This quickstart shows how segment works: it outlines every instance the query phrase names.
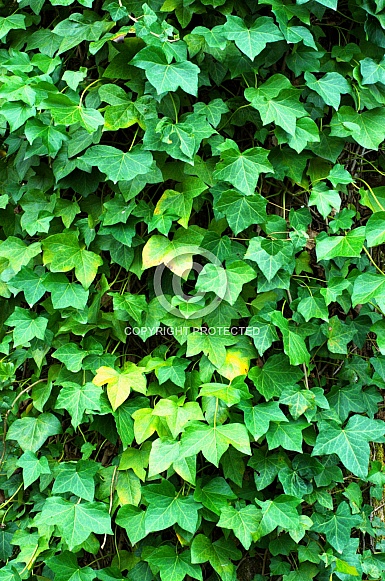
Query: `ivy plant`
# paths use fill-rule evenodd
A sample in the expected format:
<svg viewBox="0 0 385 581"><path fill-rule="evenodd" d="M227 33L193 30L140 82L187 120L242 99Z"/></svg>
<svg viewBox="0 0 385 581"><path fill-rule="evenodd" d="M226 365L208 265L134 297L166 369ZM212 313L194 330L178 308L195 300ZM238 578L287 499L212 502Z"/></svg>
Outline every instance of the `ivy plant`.
<svg viewBox="0 0 385 581"><path fill-rule="evenodd" d="M377 580L385 578L384 457L385 315L385 7L377 0L110 0L3 0L0 4L0 370L2 433L0 437L0 581L185 581L248 581Z"/></svg>

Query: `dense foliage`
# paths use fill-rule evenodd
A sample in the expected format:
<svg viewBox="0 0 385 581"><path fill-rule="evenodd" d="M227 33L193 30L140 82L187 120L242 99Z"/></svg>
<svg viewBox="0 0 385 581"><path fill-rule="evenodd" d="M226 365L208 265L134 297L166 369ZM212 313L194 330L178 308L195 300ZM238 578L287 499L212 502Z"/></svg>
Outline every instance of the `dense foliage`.
<svg viewBox="0 0 385 581"><path fill-rule="evenodd" d="M66 581L105 581L262 580L266 576L285 581L381 579L385 570L385 530L382 494L385 476L381 390L385 389L385 209L385 25L385 4L378 0L184 0L21 0L0 2L0 288L1 302L0 369L3 434L1 445L0 581L27 579Z"/></svg>

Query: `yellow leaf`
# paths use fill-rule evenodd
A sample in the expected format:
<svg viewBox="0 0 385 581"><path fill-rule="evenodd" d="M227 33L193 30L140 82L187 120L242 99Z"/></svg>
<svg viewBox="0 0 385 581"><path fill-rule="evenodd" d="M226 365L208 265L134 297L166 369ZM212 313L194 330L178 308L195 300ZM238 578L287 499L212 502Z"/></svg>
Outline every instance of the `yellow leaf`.
<svg viewBox="0 0 385 581"><path fill-rule="evenodd" d="M93 381L94 385L101 386L107 383L107 395L112 407L114 411L128 398L132 389L144 394L146 393L146 380L143 374L144 368L138 367L132 363L128 363L126 367L122 372L109 367L103 366L98 369Z"/></svg>
<svg viewBox="0 0 385 581"><path fill-rule="evenodd" d="M250 362L250 358L244 354L241 350L234 348L228 348L226 354L225 363L219 368L219 373L226 378L231 381L236 377L242 375L247 375L249 368Z"/></svg>

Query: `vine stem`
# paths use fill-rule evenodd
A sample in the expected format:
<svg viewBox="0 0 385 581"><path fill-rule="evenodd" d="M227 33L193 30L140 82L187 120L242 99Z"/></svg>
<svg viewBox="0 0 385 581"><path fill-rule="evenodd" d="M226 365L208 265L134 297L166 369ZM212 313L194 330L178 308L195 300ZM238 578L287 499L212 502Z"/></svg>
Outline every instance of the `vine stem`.
<svg viewBox="0 0 385 581"><path fill-rule="evenodd" d="M8 417L13 408L19 399L26 393L36 385L43 382L49 378L44 378L38 380L27 387L20 392L14 400L11 405L9 409L6 413L4 417L3 426L3 434L2 438L3 448L2 454L0 460L0 469L3 463L6 451L6 445L7 423Z"/></svg>
<svg viewBox="0 0 385 581"><path fill-rule="evenodd" d="M372 257L371 255L365 246L363 246L363 249L364 251L367 255L370 261L377 270L384 276L385 276L385 274L375 262Z"/></svg>

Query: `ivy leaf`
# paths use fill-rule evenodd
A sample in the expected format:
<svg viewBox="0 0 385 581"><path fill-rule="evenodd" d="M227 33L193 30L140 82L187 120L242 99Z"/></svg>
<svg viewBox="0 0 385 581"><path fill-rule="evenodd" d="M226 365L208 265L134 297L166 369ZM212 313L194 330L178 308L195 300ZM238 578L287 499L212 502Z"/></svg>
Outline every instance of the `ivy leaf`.
<svg viewBox="0 0 385 581"><path fill-rule="evenodd" d="M64 462L60 463L59 470L57 474L53 485L52 492L54 494L62 494L66 492L71 492L80 498L90 501L94 500L95 488L94 476L99 469L99 465L95 462L89 460L83 461L81 460L77 462Z"/></svg>
<svg viewBox="0 0 385 581"><path fill-rule="evenodd" d="M303 377L303 373L297 368L289 365L288 359L279 355L272 355L262 367L253 367L249 373L249 377L253 382L258 392L268 400L280 395L282 390L286 386L290 386L295 384Z"/></svg>
<svg viewBox="0 0 385 581"><path fill-rule="evenodd" d="M244 413L245 425L256 441L267 432L271 421L275 421L279 422L282 421L287 422L288 420L279 407L279 403L275 401L272 401L267 403L261 403L256 406L244 409Z"/></svg>
<svg viewBox="0 0 385 581"><path fill-rule="evenodd" d="M194 533L196 530L198 519L198 511L202 506L195 501L191 495L185 497L177 494L173 485L170 482L164 481L160 484L154 484L148 485L142 489L143 495L149 505L146 511L145 523L146 533L163 530L177 523L185 530Z"/></svg>
<svg viewBox="0 0 385 581"><path fill-rule="evenodd" d="M211 334L205 334L198 332L193 332L188 335L187 340L187 349L186 356L189 357L193 356L202 352L207 355L209 360L218 368L225 363L226 355L226 347L235 343L237 341L233 337Z"/></svg>
<svg viewBox="0 0 385 581"><path fill-rule="evenodd" d="M322 517L316 514L317 519L312 528L312 530L325 534L327 540L339 553L343 553L344 550L348 545L350 541L351 529L361 523L361 517L358 515L352 515L348 504L344 501L338 505L336 512Z"/></svg>
<svg viewBox="0 0 385 581"><path fill-rule="evenodd" d="M361 274L355 279L353 287L352 300L353 308L359 304L364 304L374 299L380 304L384 304L383 295L384 297L385 282L385 278L382 274L368 273Z"/></svg>
<svg viewBox="0 0 385 581"><path fill-rule="evenodd" d="M23 474L24 488L28 487L39 478L42 474L50 474L51 472L49 467L47 458L43 455L39 460L35 453L27 450L17 461L17 465L22 468Z"/></svg>
<svg viewBox="0 0 385 581"><path fill-rule="evenodd" d="M201 568L195 564L191 564L190 550L177 553L174 547L167 545L165 546L159 547L150 553L145 559L148 563L160 571L160 575L161 581L183 581L186 575L188 575L193 578L202 581L202 575Z"/></svg>
<svg viewBox="0 0 385 581"><path fill-rule="evenodd" d="M152 154L137 147L128 152L124 152L112 146L97 145L87 149L86 153L80 158L86 163L91 166L96 166L102 172L106 174L107 178L116 183L119 181L128 181L134 179L136 176L145 174L149 171L153 161Z"/></svg>
<svg viewBox="0 0 385 581"><path fill-rule="evenodd" d="M107 383L107 394L114 412L128 397L132 389L144 394L146 393L147 385L143 372L144 368L139 367L134 364L129 362L121 372L109 367L104 366L98 369L93 381L95 385L100 387Z"/></svg>
<svg viewBox="0 0 385 581"><path fill-rule="evenodd" d="M258 528L261 518L261 511L257 509L254 505L249 505L238 510L236 510L230 506L222 508L220 518L218 525L220 527L233 530L235 535L240 541L247 551L250 547L253 538L253 534Z"/></svg>
<svg viewBox="0 0 385 581"><path fill-rule="evenodd" d="M269 253L263 246L264 241L265 239L261 237L255 237L250 240L250 243L244 258L254 261L258 266L268 281L272 280L279 270L282 267L288 268L292 261L294 246L289 242L275 241L282 244L275 244L279 251L274 251L274 253Z"/></svg>
<svg viewBox="0 0 385 581"><path fill-rule="evenodd" d="M360 478L365 478L368 473L368 467L370 452L369 441L383 442L385 423L380 420L373 420L363 416L357 415L353 415L349 420L344 429L335 422L327 421L321 421L319 424L319 433L312 454L313 455L336 454L347 469Z"/></svg>
<svg viewBox="0 0 385 581"><path fill-rule="evenodd" d="M89 353L79 348L78 344L73 343L69 343L63 345L58 349L54 352L52 356L62 362L70 372L71 371L75 373L81 370L83 360Z"/></svg>
<svg viewBox="0 0 385 581"><path fill-rule="evenodd" d="M321 327L323 333L328 339L328 349L333 353L347 354L347 345L353 338L356 332L356 330L341 321L337 316L333 316L328 323L323 324Z"/></svg>
<svg viewBox="0 0 385 581"><path fill-rule="evenodd" d="M314 185L311 191L309 201L309 206L316 206L323 218L325 218L329 215L333 208L339 211L341 204L341 199L339 193L335 190L331 190L322 182Z"/></svg>
<svg viewBox="0 0 385 581"><path fill-rule="evenodd" d="M231 560L239 560L243 554L236 548L232 542L226 540L223 537L213 542L202 534L200 534L194 537L191 547L191 562L199 564L209 561L214 570L219 574L220 578L224 581L236 581L236 569Z"/></svg>
<svg viewBox="0 0 385 581"><path fill-rule="evenodd" d="M291 328L288 320L283 317L282 313L276 311L271 314L271 320L280 330L282 334L284 346L284 351L289 358L290 364L294 366L304 363L308 366L310 359L310 354L302 337L300 336L296 327Z"/></svg>
<svg viewBox="0 0 385 581"><path fill-rule="evenodd" d="M89 567L79 567L76 556L72 553L68 551L63 551L63 552L50 558L47 562L48 567L55 573L55 581L92 581L96 576L96 571Z"/></svg>
<svg viewBox="0 0 385 581"><path fill-rule="evenodd" d="M294 497L287 495L279 495L273 500L262 501L256 498L256 503L260 506L262 513L262 518L258 527L253 535L253 539L257 540L275 530L278 526L283 528L284 530L288 530L297 528L300 522L300 518L296 508L300 502L300 500Z"/></svg>
<svg viewBox="0 0 385 581"><path fill-rule="evenodd" d="M275 24L272 18L264 16L257 19L249 29L243 20L236 16L227 16L227 21L222 28L225 39L234 40L237 47L252 60L266 47L267 43L279 41L283 39L283 35Z"/></svg>
<svg viewBox="0 0 385 581"><path fill-rule="evenodd" d="M352 136L355 141L363 147L377 150L379 145L385 139L385 132L384 121L385 117L383 109L379 107L360 113L348 106L342 106L334 115L331 121L331 131L330 135L333 137L341 137Z"/></svg>
<svg viewBox="0 0 385 581"><path fill-rule="evenodd" d="M16 440L23 451L37 452L42 446L48 437L62 433L62 428L58 419L51 413L38 414L38 417L30 417L26 416L20 419L15 420L10 427L7 433L7 440Z"/></svg>
<svg viewBox="0 0 385 581"><path fill-rule="evenodd" d="M209 426L195 423L186 427L181 439L181 455L185 457L196 455L200 450L208 461L218 467L220 459L228 448L230 444L244 454L251 454L248 434L244 425L236 423L216 426Z"/></svg>
<svg viewBox="0 0 385 581"><path fill-rule="evenodd" d="M136 544L141 540L146 537L145 520L146 512L132 505L126 504L120 508L115 520L117 524L126 530L129 539L132 545Z"/></svg>
<svg viewBox="0 0 385 581"><path fill-rule="evenodd" d="M378 63L371 58L366 57L360 61L360 68L361 74L363 78L362 83L364 85L368 85L375 84L379 82L385 85L385 57Z"/></svg>
<svg viewBox="0 0 385 581"><path fill-rule="evenodd" d="M9 284L11 286L18 290L23 290L25 298L30 307L37 303L44 294L45 294L46 290L43 283L44 279L31 269L23 266L19 272L11 280Z"/></svg>
<svg viewBox="0 0 385 581"><path fill-rule="evenodd" d="M365 230L368 247L380 246L379 245L385 243L385 233L384 229L385 217L385 212L375 212L369 219L366 225L366 229Z"/></svg>
<svg viewBox="0 0 385 581"><path fill-rule="evenodd" d="M224 214L230 227L235 235L249 227L251 225L264 223L267 219L266 210L266 201L260 194L253 194L246 196L235 190L227 190L221 194L215 205L215 209Z"/></svg>
<svg viewBox="0 0 385 581"><path fill-rule="evenodd" d="M216 169L213 174L214 179L231 183L235 187L244 194L249 196L255 194L255 190L260 173L265 172L274 172L273 168L267 159L269 151L259 147L255 147L247 150L241 153L234 142L230 142L229 146L222 150L221 155L221 161L217 164Z"/></svg>
<svg viewBox="0 0 385 581"><path fill-rule="evenodd" d="M48 320L47 318L39 316L35 313L24 309L20 307L15 307L15 309L11 316L5 321L5 325L14 327L13 334L14 346L27 345L33 338L44 339L45 333L47 328Z"/></svg>
<svg viewBox="0 0 385 581"><path fill-rule="evenodd" d="M283 423L274 421L270 423L269 431L267 432L266 437L270 451L280 446L285 450L292 450L301 453L302 451L302 431L310 425L307 422L301 418L293 422Z"/></svg>
<svg viewBox="0 0 385 581"><path fill-rule="evenodd" d="M219 516L221 513L221 509L228 506L228 500L235 500L237 497L232 491L225 479L221 477L217 477L210 480L205 486L201 487L200 483L198 483L194 493L194 499Z"/></svg>
<svg viewBox="0 0 385 581"><path fill-rule="evenodd" d="M94 502L74 503L55 496L50 496L45 502L40 516L40 521L48 525L55 525L70 551L75 547L85 541L91 533L112 535L111 525L111 521L107 506L101 502Z"/></svg>
<svg viewBox="0 0 385 581"><path fill-rule="evenodd" d="M254 316L249 320L249 325L245 331L245 335L252 337L255 346L259 354L262 356L265 352L272 344L273 342L278 340L278 335L276 331L275 326L270 322L261 317Z"/></svg>
<svg viewBox="0 0 385 581"><path fill-rule="evenodd" d="M88 289L95 277L99 266L103 263L101 257L96 254L81 247L78 238L78 233L74 231L69 231L65 234L55 234L47 237L42 243L43 249L43 258L44 264L48 264L51 272L67 272L75 268L75 275L84 288Z"/></svg>
<svg viewBox="0 0 385 581"><path fill-rule="evenodd" d="M196 291L209 292L214 288L219 289L220 297L224 299L233 306L242 290L243 285L256 278L256 272L248 265L241 261L237 261L226 264L226 269L211 263L205 265L199 274L196 286Z"/></svg>
<svg viewBox="0 0 385 581"><path fill-rule="evenodd" d="M7 35L10 30L21 29L26 30L25 22L26 16L19 14L13 14L6 17L0 17L0 39L3 39Z"/></svg>
<svg viewBox="0 0 385 581"><path fill-rule="evenodd" d="M149 81L156 89L158 95L171 91L176 91L179 87L185 92L196 96L198 88L198 74L200 71L199 67L189 61L171 63L172 57L167 54L160 48L153 46L148 46L137 53L130 64L145 70L145 74Z"/></svg>
<svg viewBox="0 0 385 581"><path fill-rule="evenodd" d="M51 298L54 309L62 309L72 307L80 310L84 309L88 299L88 293L81 285L74 283L70 283L68 279L64 274L48 273L43 282L44 289L48 290L51 294Z"/></svg>
<svg viewBox="0 0 385 581"><path fill-rule="evenodd" d="M359 257L365 240L365 227L359 227L350 231L344 236L327 236L322 233L317 237L316 251L318 260L323 260L338 257Z"/></svg>
<svg viewBox="0 0 385 581"><path fill-rule="evenodd" d="M63 94L58 94L54 95L51 95L47 100L43 101L42 106L50 110L52 116L57 124L66 126L71 125L80 124L88 133L92 133L96 131L98 127L104 124L104 119L100 112L96 109L83 107L82 105L75 102L69 97Z"/></svg>
<svg viewBox="0 0 385 581"><path fill-rule="evenodd" d="M337 111L340 105L341 94L350 93L351 89L347 80L340 74L336 72L331 72L327 73L321 78L317 80L315 76L309 72L305 72L304 77L309 88L317 93L323 99L326 104L331 106Z"/></svg>
<svg viewBox="0 0 385 581"><path fill-rule="evenodd" d="M315 401L316 399L315 394L311 391L307 389L302 389L297 386L284 388L280 398L280 403L288 406L291 416L296 420L309 409L315 409L316 405Z"/></svg>
<svg viewBox="0 0 385 581"><path fill-rule="evenodd" d="M290 135L294 136L296 129L296 120L300 118L305 117L307 113L303 105L299 101L300 93L297 89L291 88L283 88L283 90L278 90L271 94L270 92L266 95L263 90L264 85L258 89L251 88L245 89L245 97L251 104L253 108L257 109L262 119L263 126L273 122L280 127Z"/></svg>
<svg viewBox="0 0 385 581"><path fill-rule="evenodd" d="M101 389L90 382L88 382L82 385L72 382L66 382L60 391L54 408L67 410L71 416L71 423L75 429L82 423L83 417L86 410L93 411L100 411L101 407L100 398L102 393Z"/></svg>
<svg viewBox="0 0 385 581"><path fill-rule="evenodd" d="M312 295L306 296L301 299L297 306L297 311L304 317L305 321L309 321L313 318L321 319L327 321L329 317L327 306L326 306L324 297L319 297Z"/></svg>
<svg viewBox="0 0 385 581"><path fill-rule="evenodd" d="M160 474L169 468L173 462L178 460L179 454L180 443L173 440L164 440L158 439L153 441L149 459L149 469L148 473L149 477Z"/></svg>

